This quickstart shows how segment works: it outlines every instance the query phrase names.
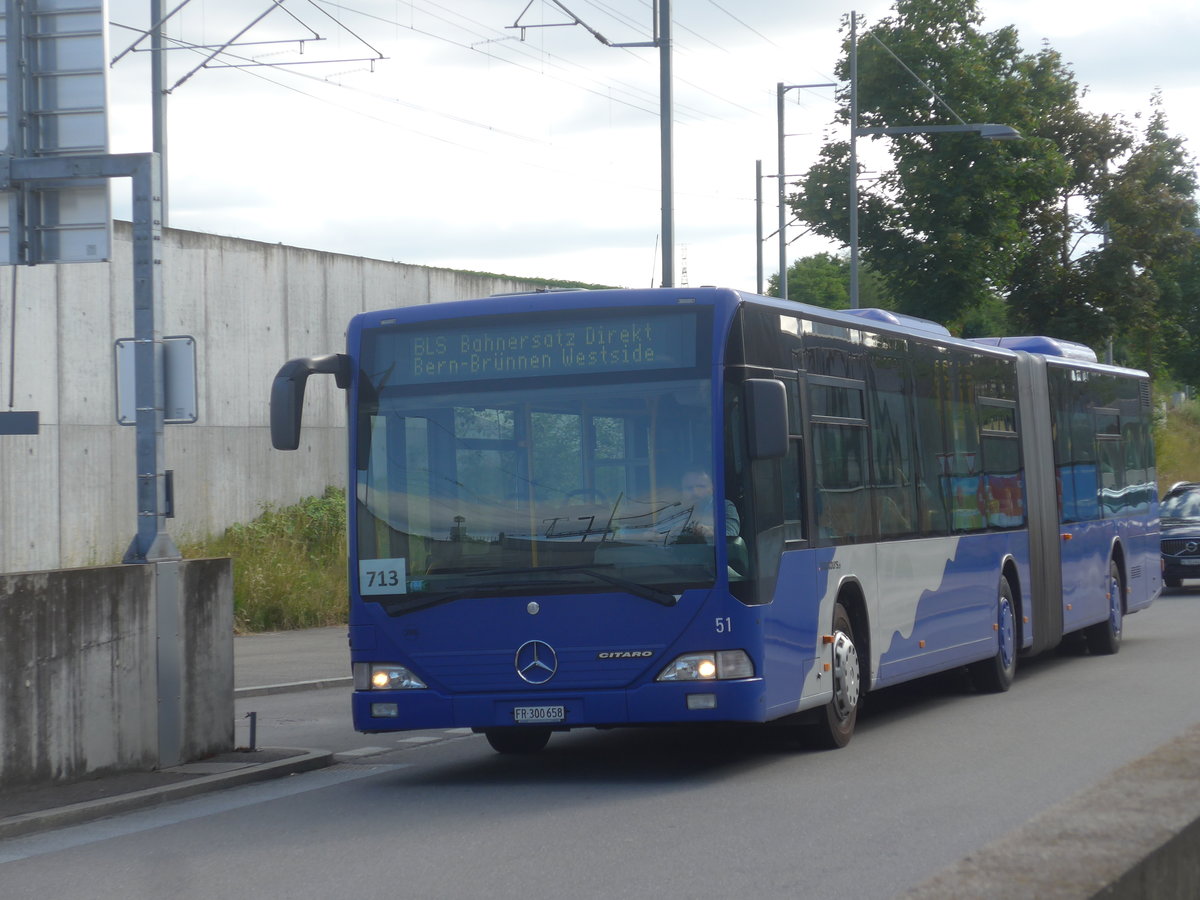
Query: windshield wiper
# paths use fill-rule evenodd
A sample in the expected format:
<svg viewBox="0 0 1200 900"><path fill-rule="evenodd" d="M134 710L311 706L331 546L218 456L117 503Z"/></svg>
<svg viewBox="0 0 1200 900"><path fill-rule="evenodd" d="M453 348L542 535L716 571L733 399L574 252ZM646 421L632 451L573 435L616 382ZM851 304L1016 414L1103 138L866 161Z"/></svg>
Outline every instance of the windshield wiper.
<svg viewBox="0 0 1200 900"><path fill-rule="evenodd" d="M413 595L410 599L393 601L381 604L386 612L393 617L443 604L451 601L473 597L492 591L508 594L519 591L520 586L514 585L510 582L489 582L465 585L457 589L443 591L439 593L426 595ZM474 574L498 574L490 571ZM543 584L553 584L557 582L544 582Z"/></svg>
<svg viewBox="0 0 1200 900"><path fill-rule="evenodd" d="M554 573L577 573L586 575L619 588L640 598L668 607L676 606L679 598L665 591L595 570L613 565L606 563L598 565L568 565L528 568L490 569L474 571L471 575L488 577L525 574ZM384 607L390 615L398 615L426 608L460 598L467 594L476 594L481 590L504 588L509 594L523 587L506 581L464 585L462 588L416 599L408 603L402 601L389 604ZM570 583L561 581L532 581L527 584L532 587L542 587Z"/></svg>
<svg viewBox="0 0 1200 900"><path fill-rule="evenodd" d="M472 574L492 576L539 573L580 573L620 588L634 595L668 607L677 605L679 599L674 595L656 588L604 573L594 571L599 568L613 568L613 563L548 566L543 567L483 570Z"/></svg>
<svg viewBox="0 0 1200 900"><path fill-rule="evenodd" d="M653 587L596 571L594 566L561 566L552 568L558 571L578 572L620 588L636 596L646 599L663 606L670 607L677 605L679 599L674 595Z"/></svg>

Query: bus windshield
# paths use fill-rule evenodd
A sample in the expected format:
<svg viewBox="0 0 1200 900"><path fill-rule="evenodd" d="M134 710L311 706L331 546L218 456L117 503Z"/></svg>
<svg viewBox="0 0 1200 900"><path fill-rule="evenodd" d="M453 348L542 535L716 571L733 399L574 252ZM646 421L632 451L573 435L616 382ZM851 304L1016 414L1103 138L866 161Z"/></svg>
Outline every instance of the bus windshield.
<svg viewBox="0 0 1200 900"><path fill-rule="evenodd" d="M713 423L711 382L695 372L628 372L447 382L434 389L415 389L411 384L371 384L370 372L388 372L390 361L365 352L358 406L356 484L356 535L361 595L399 611L471 596L625 591L669 606L685 588L711 585L716 577L713 533L725 534L725 508L713 519L711 456Z"/></svg>

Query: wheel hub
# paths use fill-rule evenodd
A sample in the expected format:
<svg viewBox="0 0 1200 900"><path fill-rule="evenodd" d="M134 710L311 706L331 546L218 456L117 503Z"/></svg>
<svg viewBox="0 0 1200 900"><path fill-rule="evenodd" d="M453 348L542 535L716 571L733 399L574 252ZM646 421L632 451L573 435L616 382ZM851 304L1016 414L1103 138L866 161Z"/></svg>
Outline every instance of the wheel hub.
<svg viewBox="0 0 1200 900"><path fill-rule="evenodd" d="M1108 590L1110 606L1110 621L1113 633L1118 636L1121 634L1123 621L1122 612L1122 606L1120 592L1121 588L1120 579L1110 577Z"/></svg>
<svg viewBox="0 0 1200 900"><path fill-rule="evenodd" d="M860 693L860 666L857 651L849 636L842 632L837 632L834 637L833 650L833 702L839 718L845 719L853 712L859 701Z"/></svg>
<svg viewBox="0 0 1200 900"><path fill-rule="evenodd" d="M999 648L1003 665L1007 669L1012 663L1015 657L1015 617L1012 605L1006 596L1001 601L999 623Z"/></svg>

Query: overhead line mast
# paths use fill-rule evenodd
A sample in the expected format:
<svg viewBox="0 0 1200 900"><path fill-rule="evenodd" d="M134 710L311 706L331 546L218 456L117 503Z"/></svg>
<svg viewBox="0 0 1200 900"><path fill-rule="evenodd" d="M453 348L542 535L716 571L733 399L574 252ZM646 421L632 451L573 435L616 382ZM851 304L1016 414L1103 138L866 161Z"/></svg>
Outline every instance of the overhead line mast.
<svg viewBox="0 0 1200 900"><path fill-rule="evenodd" d="M648 42L614 43L595 29L589 26L558 0L550 0L573 21L524 26L520 20L533 3L530 1L510 28L520 30L523 39L526 28L578 25L584 28L605 46L616 48L657 47L660 53L660 142L662 287L674 287L674 251L672 86L670 0L654 0L654 38Z"/></svg>

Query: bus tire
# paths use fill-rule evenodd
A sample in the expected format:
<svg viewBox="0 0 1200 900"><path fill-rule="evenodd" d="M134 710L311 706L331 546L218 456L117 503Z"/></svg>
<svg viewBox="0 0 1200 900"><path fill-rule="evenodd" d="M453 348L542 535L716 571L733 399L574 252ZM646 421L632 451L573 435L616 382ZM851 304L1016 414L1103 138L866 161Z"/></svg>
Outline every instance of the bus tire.
<svg viewBox="0 0 1200 900"><path fill-rule="evenodd" d="M487 728L484 733L489 745L498 753L509 755L521 755L537 753L545 747L551 735L551 730L547 728L513 726L509 727Z"/></svg>
<svg viewBox="0 0 1200 900"><path fill-rule="evenodd" d="M852 623L844 606L839 601L834 608L832 636L833 666L833 698L819 713L817 722L808 728L806 743L817 749L838 749L847 745L853 734L861 701L861 671Z"/></svg>
<svg viewBox="0 0 1200 900"><path fill-rule="evenodd" d="M1109 611L1105 620L1088 627L1085 632L1089 650L1094 654L1111 655L1119 652L1123 629L1123 613L1122 600L1123 588L1120 570L1117 561L1110 559L1109 570L1107 581L1107 596Z"/></svg>
<svg viewBox="0 0 1200 900"><path fill-rule="evenodd" d="M1018 630L1014 595L1007 577L1002 575L997 594L996 621L998 645L996 654L991 658L972 664L969 668L972 680L979 691L987 693L1005 693L1011 686L1015 677L1018 653Z"/></svg>

